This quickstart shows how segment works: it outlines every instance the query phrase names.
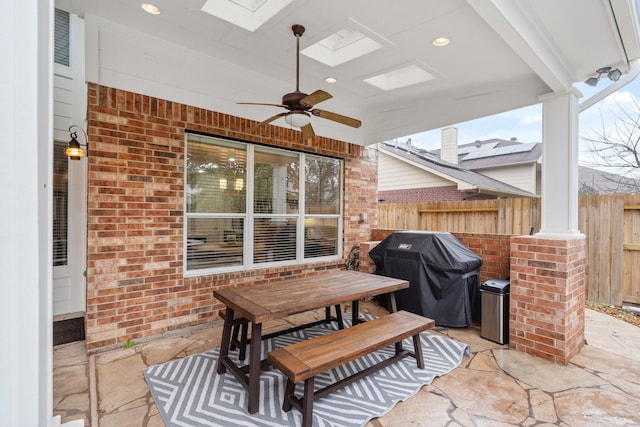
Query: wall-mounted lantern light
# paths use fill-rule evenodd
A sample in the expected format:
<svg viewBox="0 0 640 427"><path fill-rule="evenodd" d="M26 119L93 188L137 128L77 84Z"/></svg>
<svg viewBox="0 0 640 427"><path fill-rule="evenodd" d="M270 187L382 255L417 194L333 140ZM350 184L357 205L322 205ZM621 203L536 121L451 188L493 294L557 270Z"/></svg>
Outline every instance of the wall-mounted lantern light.
<svg viewBox="0 0 640 427"><path fill-rule="evenodd" d="M76 125L71 125L69 128L70 136L71 140L70 140L66 149L65 154L72 160L79 160L83 157L88 156L89 148L89 144L86 132L80 127ZM80 130L84 136L85 143L81 145L77 139L77 131L71 129L76 128Z"/></svg>

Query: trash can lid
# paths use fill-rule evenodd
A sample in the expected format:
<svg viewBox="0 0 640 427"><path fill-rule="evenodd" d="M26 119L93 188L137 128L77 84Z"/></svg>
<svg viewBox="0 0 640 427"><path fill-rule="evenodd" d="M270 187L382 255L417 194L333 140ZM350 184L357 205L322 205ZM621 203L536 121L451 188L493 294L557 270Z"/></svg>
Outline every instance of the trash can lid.
<svg viewBox="0 0 640 427"><path fill-rule="evenodd" d="M480 285L480 290L489 291L494 293L503 294L509 293L510 285L510 280L493 279L489 279Z"/></svg>

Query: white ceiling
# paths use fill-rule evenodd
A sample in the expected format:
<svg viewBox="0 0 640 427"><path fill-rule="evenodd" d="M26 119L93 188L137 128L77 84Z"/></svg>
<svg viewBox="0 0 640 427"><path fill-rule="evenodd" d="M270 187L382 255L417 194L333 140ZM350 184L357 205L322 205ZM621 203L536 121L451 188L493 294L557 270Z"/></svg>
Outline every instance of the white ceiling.
<svg viewBox="0 0 640 427"><path fill-rule="evenodd" d="M57 0L56 6L80 15L111 22L161 41L162 49L181 49L231 65L228 70L208 70L208 81L213 90L200 102L212 109L260 121L280 112L277 107L236 105L241 101L279 103L283 94L295 91L295 38L290 29L294 23L307 27L299 43L303 49L344 28L359 31L381 44L382 48L356 59L331 67L302 55L300 61L300 90L308 94L320 88L335 96L316 107L361 119L364 125L357 131L319 118L312 119L317 134L363 144L369 144L537 103L539 96L554 91L563 91L593 75L595 70L604 66L619 67L623 73L629 71L628 62L640 57L640 40L636 0L294 0L253 32L244 29L202 11L205 0L151 0L161 11L160 16L143 12L136 0ZM384 91L363 81L367 78L409 65L419 66L435 78L425 82L393 90ZM449 46L437 48L431 44L432 39L443 36L450 39ZM193 68L186 67L178 78L189 80ZM324 83L326 76L336 77L337 84ZM274 125L287 126L280 118Z"/></svg>

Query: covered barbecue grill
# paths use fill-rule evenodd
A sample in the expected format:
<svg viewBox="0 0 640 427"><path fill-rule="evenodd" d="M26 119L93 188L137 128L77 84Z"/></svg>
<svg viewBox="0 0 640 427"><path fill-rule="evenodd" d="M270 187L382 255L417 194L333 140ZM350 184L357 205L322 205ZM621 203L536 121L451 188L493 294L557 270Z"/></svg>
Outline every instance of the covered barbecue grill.
<svg viewBox="0 0 640 427"><path fill-rule="evenodd" d="M446 232L401 231L393 233L370 251L369 255L376 265L376 274L410 281L411 287L395 292L398 309L402 309L434 319L437 325L453 327L462 327L471 325L472 321L480 321L478 273L483 260L466 247L451 234Z"/></svg>

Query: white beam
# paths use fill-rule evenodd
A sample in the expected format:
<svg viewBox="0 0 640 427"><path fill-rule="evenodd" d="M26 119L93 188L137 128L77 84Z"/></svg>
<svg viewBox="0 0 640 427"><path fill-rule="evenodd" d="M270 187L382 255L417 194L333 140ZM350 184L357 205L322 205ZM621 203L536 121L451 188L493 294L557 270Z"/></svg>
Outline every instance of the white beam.
<svg viewBox="0 0 640 427"><path fill-rule="evenodd" d="M573 77L561 56L548 41L532 20L533 16L522 9L518 2L511 0L466 0L470 5L493 29L514 52L519 55L554 92L561 92L571 89L573 82Z"/></svg>

